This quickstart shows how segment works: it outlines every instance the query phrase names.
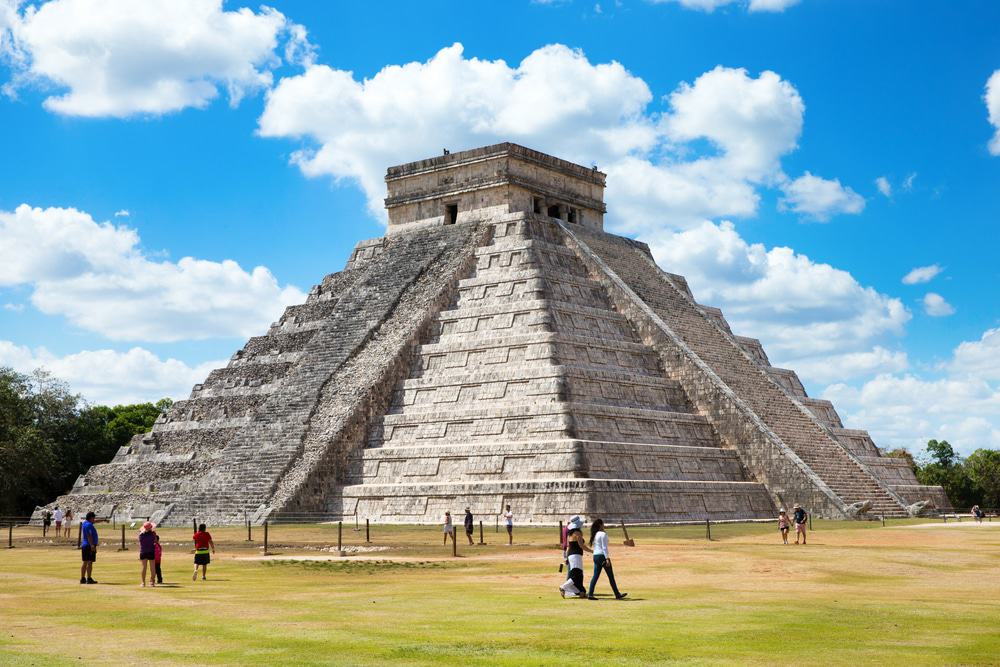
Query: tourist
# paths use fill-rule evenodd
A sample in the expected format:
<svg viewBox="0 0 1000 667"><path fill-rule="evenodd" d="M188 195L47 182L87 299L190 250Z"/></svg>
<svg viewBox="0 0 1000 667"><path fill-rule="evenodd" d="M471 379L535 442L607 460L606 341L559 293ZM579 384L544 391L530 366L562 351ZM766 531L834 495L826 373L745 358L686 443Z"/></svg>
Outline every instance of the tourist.
<svg viewBox="0 0 1000 667"><path fill-rule="evenodd" d="M82 560L80 584L94 584L98 583L92 577L92 573L93 565L96 560L96 553L99 543L98 534L94 525L95 517L95 513L91 511L86 514L85 519L81 525L81 554Z"/></svg>
<svg viewBox="0 0 1000 667"><path fill-rule="evenodd" d="M163 580L161 568L162 550L159 535L154 532L154 559L157 584L162 584Z"/></svg>
<svg viewBox="0 0 1000 667"><path fill-rule="evenodd" d="M796 529L796 540L795 544L799 544L799 536L801 535L803 545L806 545L806 524L808 519L808 515L804 509L799 504L795 504L794 508L793 517Z"/></svg>
<svg viewBox="0 0 1000 667"><path fill-rule="evenodd" d="M66 509L64 518L65 528L65 536L71 538L72 536L72 532L73 514L72 509Z"/></svg>
<svg viewBox="0 0 1000 667"><path fill-rule="evenodd" d="M464 526L469 545L473 545L473 534L474 530L473 526L474 522L474 518L469 506L465 508Z"/></svg>
<svg viewBox="0 0 1000 667"><path fill-rule="evenodd" d="M505 521L506 529L508 536L508 546L512 545L513 518L513 514L511 510L511 506L508 504L505 511L503 516Z"/></svg>
<svg viewBox="0 0 1000 667"><path fill-rule="evenodd" d="M446 544L454 529L451 515L450 511L446 511L444 516L443 533L443 544L447 545Z"/></svg>
<svg viewBox="0 0 1000 667"><path fill-rule="evenodd" d="M569 569L568 578L560 587L560 594L565 598L567 594L573 597L586 597L583 581L584 577L583 564L583 551L592 551L585 543L582 533L583 521L581 517L575 515L568 524L567 538L566 559Z"/></svg>
<svg viewBox="0 0 1000 667"><path fill-rule="evenodd" d="M593 549L594 570L590 583L587 599L595 600L594 592L602 570L606 570L609 582L616 599L623 599L628 594L620 592L617 586L610 558L608 543L608 536L605 529L603 520L599 518L594 521L591 528L590 545Z"/></svg>
<svg viewBox="0 0 1000 667"><path fill-rule="evenodd" d="M790 522L785 509L781 508L779 511L778 523L779 531L783 541L783 544L788 545L788 534L790 526Z"/></svg>
<svg viewBox="0 0 1000 667"><path fill-rule="evenodd" d="M45 508L42 515L43 523L43 537L45 537L50 526L52 522L52 512Z"/></svg>
<svg viewBox="0 0 1000 667"><path fill-rule="evenodd" d="M146 580L147 566L149 571L149 581L151 586L155 587L155 550L156 536L153 530L154 526L151 522L147 521L142 526L141 530L138 535L139 551L139 558L142 564L141 583L142 588L146 586Z"/></svg>
<svg viewBox="0 0 1000 667"><path fill-rule="evenodd" d="M64 514L60 508L56 506L53 513L53 520L55 524L57 538L62 536L62 525L64 518Z"/></svg>
<svg viewBox="0 0 1000 667"><path fill-rule="evenodd" d="M972 509L972 513L974 518L977 523L981 523L984 516L984 513L977 504Z"/></svg>
<svg viewBox="0 0 1000 667"><path fill-rule="evenodd" d="M215 546L211 536L206 529L206 524L203 523L198 526L198 531L193 534L193 540L195 545L194 566L194 570L192 576L192 581L196 580L199 564L202 568L202 581L206 580L207 572L207 568L211 560L209 550L210 548L213 555L215 552Z"/></svg>

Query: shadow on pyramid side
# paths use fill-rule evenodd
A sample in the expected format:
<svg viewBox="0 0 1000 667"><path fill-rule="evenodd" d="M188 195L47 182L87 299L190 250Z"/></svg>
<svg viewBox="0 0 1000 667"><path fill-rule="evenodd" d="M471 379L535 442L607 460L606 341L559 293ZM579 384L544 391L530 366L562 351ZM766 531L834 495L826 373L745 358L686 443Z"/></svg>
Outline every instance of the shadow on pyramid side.
<svg viewBox="0 0 1000 667"><path fill-rule="evenodd" d="M882 457L866 432L844 428L831 403L808 398L793 371L772 368L758 340L734 336L720 311L696 304L683 278L659 270L644 244L603 232L605 174L508 143L392 167L387 171L389 227L386 237L360 243L344 271L326 277L302 305L290 307L266 335L252 339L221 368L107 464L93 467L58 504L79 511L184 525L194 517L212 523L351 516L396 523L438 522L446 509L493 516L510 503L519 523L553 523L577 513L631 522L773 518L777 507L798 503L827 518L898 516L949 506L941 487L920 486L904 460Z"/></svg>

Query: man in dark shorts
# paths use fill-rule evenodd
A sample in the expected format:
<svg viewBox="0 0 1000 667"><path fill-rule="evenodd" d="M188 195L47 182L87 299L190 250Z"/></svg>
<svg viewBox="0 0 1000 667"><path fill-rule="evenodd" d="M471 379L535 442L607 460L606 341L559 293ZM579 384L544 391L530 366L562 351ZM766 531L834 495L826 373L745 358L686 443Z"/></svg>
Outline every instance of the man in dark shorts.
<svg viewBox="0 0 1000 667"><path fill-rule="evenodd" d="M473 529L474 518L469 507L465 508L464 526L469 545L474 545L473 537L474 527Z"/></svg>
<svg viewBox="0 0 1000 667"><path fill-rule="evenodd" d="M98 583L92 577L92 571L93 565L96 560L96 553L99 542L97 530L94 525L95 517L95 513L91 511L86 514L85 519L81 525L81 554L82 560L80 584L94 584Z"/></svg>

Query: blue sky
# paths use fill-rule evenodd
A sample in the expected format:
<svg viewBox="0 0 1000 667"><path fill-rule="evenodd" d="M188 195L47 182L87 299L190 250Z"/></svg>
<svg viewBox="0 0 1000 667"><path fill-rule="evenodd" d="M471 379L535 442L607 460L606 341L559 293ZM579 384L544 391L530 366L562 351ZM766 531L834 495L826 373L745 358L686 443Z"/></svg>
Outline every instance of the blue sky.
<svg viewBox="0 0 1000 667"><path fill-rule="evenodd" d="M56 0L35 6L0 0L0 364L49 368L94 402L179 397L328 273L340 269L357 240L382 235L380 176L388 165L507 138L584 163L595 161L609 174L608 228L649 242L664 269L687 274L700 301L723 308L738 333L762 338L774 362L798 369L811 395L832 398L849 425L871 429L878 445L917 447L929 437L948 437L964 451L1000 444L1000 271L994 231L1000 212L1000 142L990 145L1000 123L1000 75L986 88L1000 64L1000 5L993 2L717 0L516 3L348 3L274 2L272 8L198 0L135 3Z"/></svg>

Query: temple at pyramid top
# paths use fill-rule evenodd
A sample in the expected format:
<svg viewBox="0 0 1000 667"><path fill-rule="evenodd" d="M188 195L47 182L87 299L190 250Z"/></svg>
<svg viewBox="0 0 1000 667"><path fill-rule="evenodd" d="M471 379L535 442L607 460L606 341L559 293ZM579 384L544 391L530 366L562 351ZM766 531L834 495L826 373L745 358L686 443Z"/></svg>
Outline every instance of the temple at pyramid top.
<svg viewBox="0 0 1000 667"><path fill-rule="evenodd" d="M519 212L543 215L598 231L603 230L605 174L592 167L586 167L508 142L454 153L389 167L385 178L387 185L386 207L388 211L390 234L426 226L435 226L483 220L500 215Z"/></svg>

